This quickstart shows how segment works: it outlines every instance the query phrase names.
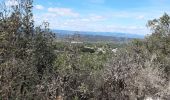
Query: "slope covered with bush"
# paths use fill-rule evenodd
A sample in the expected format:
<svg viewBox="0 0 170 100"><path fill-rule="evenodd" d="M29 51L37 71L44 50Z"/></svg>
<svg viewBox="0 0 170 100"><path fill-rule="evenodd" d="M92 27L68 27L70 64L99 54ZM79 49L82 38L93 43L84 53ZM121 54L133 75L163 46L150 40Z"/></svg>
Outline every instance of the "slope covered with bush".
<svg viewBox="0 0 170 100"><path fill-rule="evenodd" d="M55 36L49 29L49 23L43 22L41 26L35 28L34 24L32 10L32 0L18 0L19 4L11 7L8 7L4 5L1 6L0 15L0 99L19 100L31 100L50 100L48 99L56 100L99 100L143 100L147 97L159 98L163 100L169 100L170 96L170 23L170 15L165 14L158 19L155 19L148 22L148 26L151 30L152 34L143 40L135 40L121 48L117 49L117 52L112 52L112 47L116 48L115 46L109 46L112 44L74 44L67 42L57 42ZM95 52L88 52L88 50L82 51L89 46Z"/></svg>

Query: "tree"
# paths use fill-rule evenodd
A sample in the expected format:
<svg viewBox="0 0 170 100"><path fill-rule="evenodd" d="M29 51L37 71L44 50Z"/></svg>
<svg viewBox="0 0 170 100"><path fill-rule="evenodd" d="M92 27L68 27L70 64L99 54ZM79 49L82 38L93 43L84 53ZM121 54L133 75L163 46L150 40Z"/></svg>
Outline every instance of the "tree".
<svg viewBox="0 0 170 100"><path fill-rule="evenodd" d="M0 59L1 57L0 66L0 79L1 83L0 88L0 98L5 99L39 99L56 98L56 96L59 80L57 73L53 69L53 62L55 58L54 50L53 45L54 41L54 37L48 28L48 24L44 23L45 28L41 27L34 28L34 24L32 10L33 0L15 0L19 4L8 7L4 5L0 12L0 30L1 28L0 35ZM10 11L7 11L8 8Z"/></svg>
<svg viewBox="0 0 170 100"><path fill-rule="evenodd" d="M152 31L152 35L147 38L146 47L151 53L156 53L158 56L158 60L156 60L163 63L163 67L165 68L165 71L169 77L170 73L170 65L169 67L170 61L169 63L168 59L170 56L170 17L169 15L165 13L163 16L158 19L155 19L148 22L148 26L151 30Z"/></svg>

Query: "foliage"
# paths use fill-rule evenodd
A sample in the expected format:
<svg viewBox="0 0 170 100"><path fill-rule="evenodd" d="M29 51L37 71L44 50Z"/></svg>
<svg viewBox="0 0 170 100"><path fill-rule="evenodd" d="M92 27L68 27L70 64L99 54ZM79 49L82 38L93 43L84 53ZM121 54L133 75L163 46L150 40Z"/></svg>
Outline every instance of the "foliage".
<svg viewBox="0 0 170 100"><path fill-rule="evenodd" d="M52 67L55 56L53 46L53 42L54 38L53 38L51 33L48 29L45 24L42 24L46 27L43 29L39 28L41 27L34 28L34 24L32 11L32 5L33 1L31 0L18 0L19 4L18 5L7 8L2 8L0 22L1 22L0 27L1 31L0 32L1 39L0 40L0 55L1 59L0 66L0 78L1 82L0 89L0 94L2 99L36 99L55 98L55 96L51 93L55 90L49 90L50 86L53 82L58 81L56 74L53 69ZM7 12L6 9L11 9L11 11Z"/></svg>
<svg viewBox="0 0 170 100"><path fill-rule="evenodd" d="M157 97L166 100L170 97L170 59L170 42L169 29L170 19L169 15L165 14L158 19L155 19L148 22L148 27L150 27L153 34L147 37L143 40L134 39L131 43L127 44L99 43L81 43L59 42L56 39L54 35L49 29L49 23L43 22L42 26L36 27L34 25L32 10L33 0L18 0L19 4L11 7L1 6L0 17L0 99L11 100L15 99L20 100L24 99L33 100L46 100L50 99L55 100L91 100L139 100L147 98L147 96ZM93 50L93 52L86 50L84 52L84 48L89 48ZM118 48L116 52L111 51L116 48ZM10 12L6 10L10 8Z"/></svg>

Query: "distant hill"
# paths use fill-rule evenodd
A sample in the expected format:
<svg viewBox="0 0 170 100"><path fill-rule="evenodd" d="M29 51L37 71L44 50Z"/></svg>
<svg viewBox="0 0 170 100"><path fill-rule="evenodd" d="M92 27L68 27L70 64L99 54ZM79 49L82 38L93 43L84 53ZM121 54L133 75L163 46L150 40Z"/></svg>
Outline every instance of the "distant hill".
<svg viewBox="0 0 170 100"><path fill-rule="evenodd" d="M144 35L130 34L126 33L110 32L90 32L78 31L80 32L76 31L60 30L53 30L54 33L56 33L56 36L61 39L66 39L66 38L75 34L80 34L81 40L84 41L92 42L105 41L111 41L122 42L131 40L136 38L141 39L145 38L144 37Z"/></svg>
<svg viewBox="0 0 170 100"><path fill-rule="evenodd" d="M139 39L144 38L144 35L134 34L127 33L115 32L91 32L85 31L87 32L83 31L75 31L61 30L53 30L53 32L60 34L59 35L63 34L64 35L68 34L66 35L70 34L68 35L74 35L72 34L78 33L84 35L92 35L107 36L119 37L128 38L141 38Z"/></svg>

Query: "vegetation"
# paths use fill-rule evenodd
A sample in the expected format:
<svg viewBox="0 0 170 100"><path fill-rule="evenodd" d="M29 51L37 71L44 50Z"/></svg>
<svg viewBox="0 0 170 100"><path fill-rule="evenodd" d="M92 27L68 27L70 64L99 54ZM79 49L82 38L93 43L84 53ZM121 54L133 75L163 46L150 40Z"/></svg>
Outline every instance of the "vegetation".
<svg viewBox="0 0 170 100"><path fill-rule="evenodd" d="M57 41L54 34L49 30L49 23L43 22L41 26L35 28L34 24L32 10L32 0L18 0L19 4L11 7L8 7L4 5L1 6L0 15L0 100L47 100L52 99L63 100L143 100L150 96L154 99L158 98L164 100L169 100L170 96L170 23L170 16L166 13L158 19L155 19L148 22L148 26L153 34L140 41L136 39L127 44L101 43L81 43L61 42ZM118 48L116 52L111 50Z"/></svg>

